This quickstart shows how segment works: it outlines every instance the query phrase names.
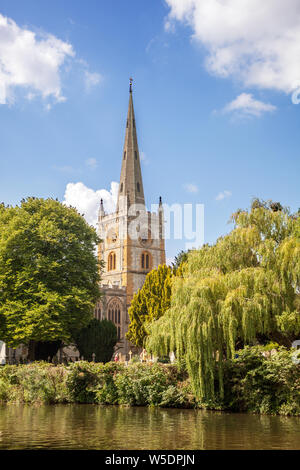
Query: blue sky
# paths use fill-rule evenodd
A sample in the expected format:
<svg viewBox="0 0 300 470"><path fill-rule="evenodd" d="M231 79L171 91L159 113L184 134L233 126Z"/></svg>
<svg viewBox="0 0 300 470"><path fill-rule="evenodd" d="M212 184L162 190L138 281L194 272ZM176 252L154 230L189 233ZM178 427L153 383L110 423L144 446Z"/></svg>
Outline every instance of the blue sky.
<svg viewBox="0 0 300 470"><path fill-rule="evenodd" d="M232 228L227 223L231 213L237 209L249 207L252 196L276 200L296 211L299 206L299 153L300 105L292 103L292 94L300 85L300 6L298 1L265 0L263 10L258 0L212 0L133 0L129 3L122 0L54 0L47 2L32 0L2 0L0 6L0 122L1 148L0 171L0 200L8 204L16 204L26 196L65 198L70 200L92 220L100 193L110 205L111 183L119 181L128 99L128 82L131 75L134 79L134 100L147 204L156 203L160 195L166 203L203 203L205 207L205 241L210 243ZM185 241L167 242L167 257L171 258L184 247ZM251 5L258 7L253 17Z"/></svg>

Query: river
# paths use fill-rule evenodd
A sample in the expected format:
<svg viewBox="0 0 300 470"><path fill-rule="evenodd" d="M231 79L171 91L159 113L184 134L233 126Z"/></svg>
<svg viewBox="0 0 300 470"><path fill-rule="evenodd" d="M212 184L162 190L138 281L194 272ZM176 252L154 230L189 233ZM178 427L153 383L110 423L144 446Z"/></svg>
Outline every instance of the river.
<svg viewBox="0 0 300 470"><path fill-rule="evenodd" d="M134 408L104 407L93 405L58 405L52 406L0 405L0 449L98 449L107 450L166 449L170 450L179 449L300 449L300 418L227 413L197 410L160 409L152 408Z"/></svg>

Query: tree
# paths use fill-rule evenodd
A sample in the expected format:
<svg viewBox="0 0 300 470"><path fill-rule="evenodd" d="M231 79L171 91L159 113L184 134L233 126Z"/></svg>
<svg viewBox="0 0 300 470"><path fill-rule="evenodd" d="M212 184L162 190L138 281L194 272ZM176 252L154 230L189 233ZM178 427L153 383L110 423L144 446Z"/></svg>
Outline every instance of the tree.
<svg viewBox="0 0 300 470"><path fill-rule="evenodd" d="M288 209L270 201L266 203L254 200L250 212L240 210L231 216L235 227L229 235L222 237L212 246L206 246L190 253L182 277L175 278L173 283L171 307L161 319L149 326L149 335L146 348L158 354L166 354L170 351L174 350L179 361L185 362L197 397L203 399L214 399L217 393L223 398L223 372L224 360L234 357L236 346L240 347L261 342L275 341L281 344L290 345L300 332L300 259L299 214L291 215ZM214 386L218 382L218 389Z"/></svg>
<svg viewBox="0 0 300 470"><path fill-rule="evenodd" d="M147 324L148 324L160 318L170 306L172 274L172 269L165 265L160 265L158 268L153 270L147 274L144 285L134 296L128 312L129 313L130 323L126 336L135 346L143 347L147 334Z"/></svg>
<svg viewBox="0 0 300 470"><path fill-rule="evenodd" d="M70 343L73 333L81 329L90 322L95 303L99 297L99 264L95 255L95 247L99 241L96 232L74 208L67 207L56 200L29 198L16 207L0 206L0 336L10 347L16 347L21 344L29 344L32 358L37 342L61 343L60 342Z"/></svg>
<svg viewBox="0 0 300 470"><path fill-rule="evenodd" d="M114 323L105 319L101 321L95 318L84 328L75 335L75 342L81 356L83 356L85 360L92 361L93 359L93 354L95 354L95 361L105 363L110 361L114 351L114 347L118 341L117 329Z"/></svg>
<svg viewBox="0 0 300 470"><path fill-rule="evenodd" d="M177 256L176 255L173 264L172 262L172 267L175 272L178 269L187 261L188 257L189 254L191 250L185 251L181 250Z"/></svg>

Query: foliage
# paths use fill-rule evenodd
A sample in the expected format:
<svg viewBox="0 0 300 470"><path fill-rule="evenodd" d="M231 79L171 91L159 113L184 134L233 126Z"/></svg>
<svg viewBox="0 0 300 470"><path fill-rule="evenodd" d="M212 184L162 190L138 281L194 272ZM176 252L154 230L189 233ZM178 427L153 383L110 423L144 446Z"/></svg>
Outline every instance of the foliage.
<svg viewBox="0 0 300 470"><path fill-rule="evenodd" d="M140 364L126 365L112 362L105 364L92 363L81 361L65 366L56 366L46 363L34 363L29 365L13 366L4 366L0 368L0 402L15 403L89 403L107 405L178 407L186 408L197 407L219 410L242 411L258 413L300 416L300 364L295 364L291 357L293 351L280 347L275 355L263 357L266 348L255 346L237 351L237 357L224 362L224 398L217 397L213 399L201 400L196 399L186 372L175 365L156 364L152 365Z"/></svg>
<svg viewBox="0 0 300 470"><path fill-rule="evenodd" d="M97 400L97 393L102 389L103 402L105 404L108 394L110 398L107 403L113 404L115 400L114 397L114 386L112 380L113 375L122 369L122 366L115 363L109 363L104 365L100 363L89 363L84 361L80 361L71 365L69 369L69 373L66 383L71 402L80 403L93 403L100 402L99 395Z"/></svg>
<svg viewBox="0 0 300 470"><path fill-rule="evenodd" d="M290 351L284 348L280 348L276 354L266 358L262 354L265 348L257 346L238 351L238 357L227 362L225 366L224 375L224 386L225 390L224 405L225 407L234 411L245 411L259 413L290 415L300 415L300 364L295 364L292 360Z"/></svg>
<svg viewBox="0 0 300 470"><path fill-rule="evenodd" d="M70 401L78 403L96 403L100 404L142 406L152 405L159 406L176 406L189 407L194 405L193 397L191 397L188 385L181 386L186 379L186 375L173 366L164 366L157 364L151 366L143 364L134 364L127 366L112 362L105 364L78 362L70 366L66 384Z"/></svg>
<svg viewBox="0 0 300 470"><path fill-rule="evenodd" d="M114 347L118 340L117 329L114 323L105 319L101 321L95 318L89 323L89 325L78 332L74 337L75 343L80 353L81 358L83 356L86 361L93 361L93 354L95 354L95 361L105 363L111 360L114 351Z"/></svg>
<svg viewBox="0 0 300 470"><path fill-rule="evenodd" d="M195 405L189 386L186 382L186 374L179 372L175 366L135 364L127 367L122 364L112 362L105 364L80 361L66 366L55 366L46 363L36 362L30 365L6 366L0 368L0 402L29 403L87 403L115 405L119 404L126 405L190 407Z"/></svg>
<svg viewBox="0 0 300 470"><path fill-rule="evenodd" d="M143 286L134 296L128 312L129 313L130 323L128 331L126 335L127 339L136 346L143 347L147 334L147 325L160 318L170 306L171 296L172 273L172 269L165 265L161 265L156 269L152 270L147 276Z"/></svg>
<svg viewBox="0 0 300 470"><path fill-rule="evenodd" d="M170 407L175 408L190 408L196 406L195 400L191 392L189 384L183 384L183 386L181 387L174 385L170 385L162 392L160 400L160 406L166 408Z"/></svg>
<svg viewBox="0 0 300 470"><path fill-rule="evenodd" d="M161 356L163 357L159 357L157 361L160 363L166 364L170 363L170 357L168 356Z"/></svg>
<svg viewBox="0 0 300 470"><path fill-rule="evenodd" d="M130 361L130 364L136 364L141 362L140 357L139 355L136 355L132 356L132 357Z"/></svg>
<svg viewBox="0 0 300 470"><path fill-rule="evenodd" d="M65 381L67 373L66 368L62 366L56 366L47 363L38 362L25 366L12 366L8 365L0 368L0 402L29 403L43 403L48 404L59 403L63 403L67 402L67 390L65 385Z"/></svg>
<svg viewBox="0 0 300 470"><path fill-rule="evenodd" d="M161 402L162 392L167 388L167 377L163 370L156 365L146 368L141 364L134 367L130 367L122 374L117 376L116 382L119 398L118 400L119 404L142 405L140 406L151 405L157 405Z"/></svg>
<svg viewBox="0 0 300 470"><path fill-rule="evenodd" d="M179 254L176 256L175 257L173 264L172 262L172 267L175 273L176 273L178 269L182 268L183 264L187 262L189 253L191 252L191 250L185 251L181 250Z"/></svg>
<svg viewBox="0 0 300 470"><path fill-rule="evenodd" d="M115 378L115 382L118 398L117 403L135 406L170 406L171 402L174 407L191 407L193 404L189 399L188 393L186 388L179 388L182 381L182 375L179 374L177 368L173 366L166 367L159 364L147 365L139 364L137 365L131 365L123 370L121 374L117 374Z"/></svg>
<svg viewBox="0 0 300 470"><path fill-rule="evenodd" d="M224 395L224 363L234 357L236 347L254 344L259 340L263 343L274 341L280 344L290 345L300 332L300 302L299 293L300 265L299 214L292 215L278 203L254 201L250 212L238 210L232 217L235 227L230 234L217 240L215 245L192 251L189 255L182 276L173 279L171 308L160 319L149 326L150 335L147 340L146 348L160 356L174 350L179 363L185 361L195 395L202 400L222 400Z"/></svg>
<svg viewBox="0 0 300 470"><path fill-rule="evenodd" d="M52 342L59 341L70 342L73 332L86 326L91 319L94 306L99 296L99 265L94 252L98 239L95 231L74 208L67 207L56 200L29 198L16 207L0 206L0 336L10 347L16 347L20 344L27 344L31 341Z"/></svg>

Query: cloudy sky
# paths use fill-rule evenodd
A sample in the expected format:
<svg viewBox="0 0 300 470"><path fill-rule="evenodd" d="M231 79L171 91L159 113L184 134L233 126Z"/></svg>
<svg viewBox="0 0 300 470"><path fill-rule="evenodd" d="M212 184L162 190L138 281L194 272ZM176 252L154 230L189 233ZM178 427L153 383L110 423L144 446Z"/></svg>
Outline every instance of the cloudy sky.
<svg viewBox="0 0 300 470"><path fill-rule="evenodd" d="M128 99L128 78L134 77L134 98L147 204L156 203L160 195L166 203L201 203L205 205L205 242L211 242L232 228L227 223L231 213L238 208L248 207L253 196L276 200L296 211L299 205L300 59L300 0L132 0L128 2L121 0L55 0L40 2L33 0L1 0L0 9L0 199L8 204L16 204L26 196L54 197L78 207L90 223L94 224L100 197L104 199L107 209L112 210L118 187ZM174 240L167 243L167 257L172 258L184 245L184 241Z"/></svg>

